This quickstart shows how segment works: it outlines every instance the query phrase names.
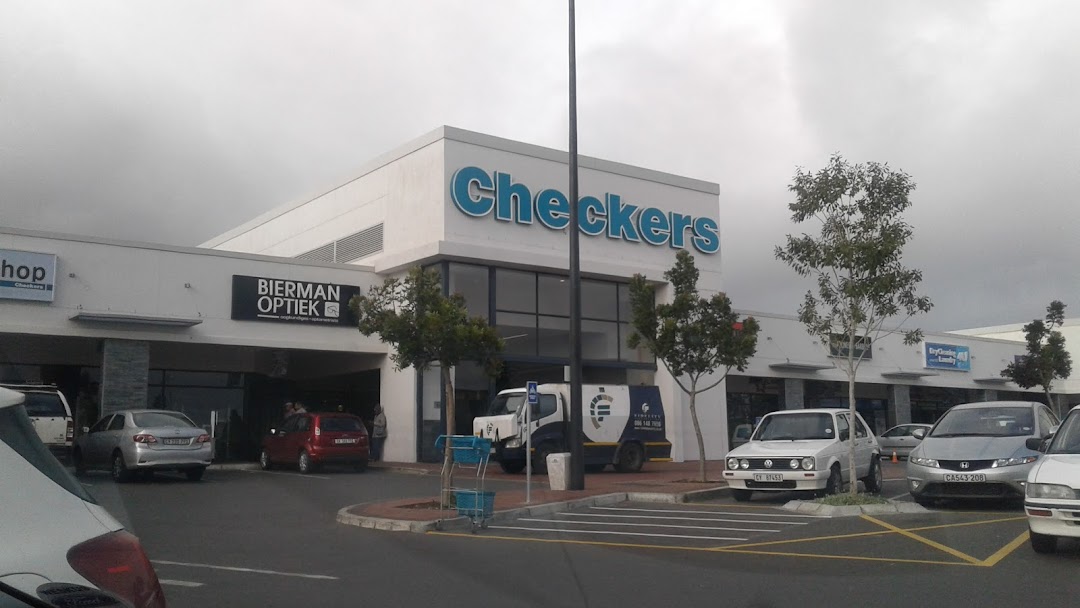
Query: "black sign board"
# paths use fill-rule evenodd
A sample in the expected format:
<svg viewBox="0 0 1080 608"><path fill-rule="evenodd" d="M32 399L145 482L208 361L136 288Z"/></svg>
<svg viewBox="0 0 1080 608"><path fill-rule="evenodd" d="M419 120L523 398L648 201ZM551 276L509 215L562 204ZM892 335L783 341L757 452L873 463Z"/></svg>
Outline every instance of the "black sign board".
<svg viewBox="0 0 1080 608"><path fill-rule="evenodd" d="M235 320L248 320L355 326L357 322L348 307L351 297L360 293L360 287L354 286L315 282L233 275L232 314L231 318Z"/></svg>

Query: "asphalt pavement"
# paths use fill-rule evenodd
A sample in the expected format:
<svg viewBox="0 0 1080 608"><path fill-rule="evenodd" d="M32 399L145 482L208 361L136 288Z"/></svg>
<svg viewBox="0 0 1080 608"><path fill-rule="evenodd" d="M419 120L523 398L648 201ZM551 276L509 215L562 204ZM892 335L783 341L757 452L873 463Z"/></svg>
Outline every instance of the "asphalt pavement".
<svg viewBox="0 0 1080 608"><path fill-rule="evenodd" d="M485 529L475 534L417 534L376 531L335 523L337 508L361 502L432 495L438 478L373 470L363 474L328 472L306 477L290 471L209 471L200 484L161 474L154 481L116 486L103 474L83 478L90 491L141 538L173 607L240 606L592 606L705 605L748 606L1002 606L1073 606L1073 578L1080 563L1080 543L1064 543L1056 556L1035 555L1027 544L1023 512L1015 508L945 505L926 514L844 518L800 518L782 510L783 497L757 497L750 505L723 500L692 504L623 503L606 510L571 510L534 521L515 521L504 525L528 530Z"/></svg>

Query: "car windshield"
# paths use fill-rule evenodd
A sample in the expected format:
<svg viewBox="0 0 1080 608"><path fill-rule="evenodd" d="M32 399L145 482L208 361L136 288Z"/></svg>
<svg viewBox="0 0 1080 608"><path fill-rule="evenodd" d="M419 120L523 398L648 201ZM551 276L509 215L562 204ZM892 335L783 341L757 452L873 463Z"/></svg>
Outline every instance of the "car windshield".
<svg viewBox="0 0 1080 608"><path fill-rule="evenodd" d="M1033 408L1026 406L992 406L994 407L954 408L946 413L933 429L929 436L940 438L972 436L1019 436L1032 435L1034 431L1034 419Z"/></svg>
<svg viewBox="0 0 1080 608"><path fill-rule="evenodd" d="M798 413L794 414L776 414L765 417L760 424L751 440L762 441L805 440L831 439L835 437L832 414L824 413Z"/></svg>
<svg viewBox="0 0 1080 608"><path fill-rule="evenodd" d="M64 417L67 415L59 396L55 393L24 392L26 398L24 404L27 414L32 417Z"/></svg>
<svg viewBox="0 0 1080 608"><path fill-rule="evenodd" d="M492 402L487 415L495 416L516 413L524 402L526 395L523 393L512 393L510 394L498 395Z"/></svg>
<svg viewBox="0 0 1080 608"><path fill-rule="evenodd" d="M1047 450L1047 454L1080 454L1080 410L1076 410L1071 412L1060 426L1049 446Z"/></svg>
<svg viewBox="0 0 1080 608"><path fill-rule="evenodd" d="M132 415L135 426L141 428L164 427L176 427L191 428L196 426L192 421L182 414L177 412L139 412Z"/></svg>
<svg viewBox="0 0 1080 608"><path fill-rule="evenodd" d="M333 417L324 417L320 418L319 427L322 431L333 432L354 432L364 430L363 424L359 419L351 417L335 416Z"/></svg>

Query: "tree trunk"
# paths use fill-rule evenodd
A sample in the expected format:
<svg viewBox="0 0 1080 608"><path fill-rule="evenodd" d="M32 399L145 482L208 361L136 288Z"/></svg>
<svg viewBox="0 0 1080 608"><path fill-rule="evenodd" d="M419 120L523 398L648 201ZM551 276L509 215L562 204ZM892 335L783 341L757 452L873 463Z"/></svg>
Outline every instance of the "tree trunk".
<svg viewBox="0 0 1080 608"><path fill-rule="evenodd" d="M1052 397L1049 386L1044 386L1045 393L1048 407L1053 411L1060 420L1062 417L1061 413L1058 410Z"/></svg>
<svg viewBox="0 0 1080 608"><path fill-rule="evenodd" d="M440 372L444 389L444 396L446 423L446 432L447 438L444 448L444 461L441 473L440 504L442 508L448 507L450 491L452 484L453 462L453 454L450 437L454 434L456 413L455 408L455 398L450 366L440 365Z"/></svg>
<svg viewBox="0 0 1080 608"><path fill-rule="evenodd" d="M706 474L706 457L703 438L696 410L696 397L697 393L696 386L696 380L692 380L691 384L689 408L693 424L696 437L699 456L699 471L700 481L704 482L707 481Z"/></svg>
<svg viewBox="0 0 1080 608"><path fill-rule="evenodd" d="M855 397L856 369L853 361L855 345L855 339L854 332L849 332L849 367L850 371L849 380L849 468L849 474L850 488L849 493L853 496L858 494L858 488L855 449L856 427L856 401Z"/></svg>

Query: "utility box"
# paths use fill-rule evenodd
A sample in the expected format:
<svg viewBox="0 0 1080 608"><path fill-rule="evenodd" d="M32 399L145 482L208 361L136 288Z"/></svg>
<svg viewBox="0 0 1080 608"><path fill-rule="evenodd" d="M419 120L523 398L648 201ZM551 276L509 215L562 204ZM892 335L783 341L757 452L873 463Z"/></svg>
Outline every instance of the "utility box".
<svg viewBox="0 0 1080 608"><path fill-rule="evenodd" d="M568 489L568 482L570 474L570 465L571 457L570 453L555 453L547 455L547 470L549 479L550 489L553 490L564 491Z"/></svg>

